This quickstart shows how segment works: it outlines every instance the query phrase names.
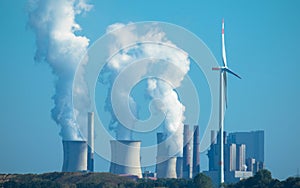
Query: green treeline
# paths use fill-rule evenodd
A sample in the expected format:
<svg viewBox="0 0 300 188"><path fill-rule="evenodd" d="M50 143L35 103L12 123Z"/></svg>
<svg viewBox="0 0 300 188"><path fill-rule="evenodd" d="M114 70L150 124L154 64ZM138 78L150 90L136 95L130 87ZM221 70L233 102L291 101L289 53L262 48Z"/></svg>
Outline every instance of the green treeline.
<svg viewBox="0 0 300 188"><path fill-rule="evenodd" d="M186 188L194 188L198 187L205 188L212 188L212 182L210 178L200 172L194 179L186 180L188 179L157 179L159 180L141 179L135 181L126 177L122 177L108 173L82 173L78 172L74 173L58 172L52 172L54 173L36 174L0 174L0 188L50 188L151 188L155 187ZM272 178L271 173L267 170L261 170L254 176L245 180L243 180L235 184L224 185L225 188L300 188L300 178L291 177L283 181L281 181Z"/></svg>
<svg viewBox="0 0 300 188"><path fill-rule="evenodd" d="M272 178L271 173L270 171L263 169L256 173L254 176L247 179L243 180L240 181L235 184L224 186L227 188L300 188L300 177L292 177L285 179L287 180L281 181Z"/></svg>

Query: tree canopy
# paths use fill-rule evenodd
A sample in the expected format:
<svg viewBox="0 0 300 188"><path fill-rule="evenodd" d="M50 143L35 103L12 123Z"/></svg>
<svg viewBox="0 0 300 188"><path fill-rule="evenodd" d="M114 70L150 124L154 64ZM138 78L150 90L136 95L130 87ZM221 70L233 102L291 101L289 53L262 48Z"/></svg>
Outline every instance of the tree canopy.
<svg viewBox="0 0 300 188"><path fill-rule="evenodd" d="M36 174L0 174L0 187L9 188L41 188L45 187L50 188L91 188L147 188L159 187L180 188L212 188L213 186L211 179L207 176L201 173L197 175L192 179L174 179L160 178L156 180L144 179L139 179L135 181L129 178L107 173L94 173L76 172L72 173L60 172L52 172L54 173ZM290 177L283 181L281 181L272 178L271 172L267 170L261 170L255 176L240 181L235 184L225 185L226 188L300 188L300 177Z"/></svg>

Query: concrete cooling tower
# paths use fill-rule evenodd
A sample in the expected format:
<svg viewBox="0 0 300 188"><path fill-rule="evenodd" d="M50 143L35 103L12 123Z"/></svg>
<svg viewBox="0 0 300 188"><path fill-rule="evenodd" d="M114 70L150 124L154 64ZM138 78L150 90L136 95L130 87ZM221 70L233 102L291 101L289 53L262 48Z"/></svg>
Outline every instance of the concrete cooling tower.
<svg viewBox="0 0 300 188"><path fill-rule="evenodd" d="M156 167L157 177L160 178L177 178L176 169L176 161L177 157L173 156L169 156L168 152L168 148L167 146L165 141L164 143L164 134L162 133L157 133L157 159L156 157L157 162Z"/></svg>
<svg viewBox="0 0 300 188"><path fill-rule="evenodd" d="M64 155L63 160L63 164L62 171L65 172L71 172L86 171L87 169L87 145L86 141L63 141L63 153Z"/></svg>
<svg viewBox="0 0 300 188"><path fill-rule="evenodd" d="M123 140L112 140L110 141L111 147L111 157L110 172L114 174L126 174L135 175L139 177L140 178L142 178L142 174L140 162L140 149L141 141Z"/></svg>
<svg viewBox="0 0 300 188"><path fill-rule="evenodd" d="M177 157L176 164L176 172L177 178L182 178L183 174L182 176L183 168L183 157Z"/></svg>

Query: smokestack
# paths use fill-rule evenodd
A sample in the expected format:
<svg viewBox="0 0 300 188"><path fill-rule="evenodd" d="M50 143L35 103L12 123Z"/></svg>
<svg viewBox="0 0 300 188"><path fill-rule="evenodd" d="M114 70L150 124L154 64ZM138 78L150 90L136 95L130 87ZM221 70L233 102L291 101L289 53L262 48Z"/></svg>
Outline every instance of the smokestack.
<svg viewBox="0 0 300 188"><path fill-rule="evenodd" d="M197 124L195 127L194 125L193 142L193 169L192 167L193 171L193 177L195 177L200 171L200 142L199 131L199 127Z"/></svg>
<svg viewBox="0 0 300 188"><path fill-rule="evenodd" d="M63 148L64 154L62 171L65 172L71 172L86 171L87 169L87 145L86 141L62 141L63 143Z"/></svg>
<svg viewBox="0 0 300 188"><path fill-rule="evenodd" d="M91 172L95 171L94 170L94 112L89 112L88 115L88 154L87 159L88 157L87 166L87 170Z"/></svg>
<svg viewBox="0 0 300 188"><path fill-rule="evenodd" d="M111 157L110 172L114 174L126 174L135 175L139 177L140 178L142 178L142 174L140 162L140 149L141 141L125 140L112 140L110 141L111 147Z"/></svg>
<svg viewBox="0 0 300 188"><path fill-rule="evenodd" d="M191 160L190 151L191 153L190 140L191 142L190 134L189 125L184 125L184 137L183 158L183 178L191 178L190 174Z"/></svg>
<svg viewBox="0 0 300 188"><path fill-rule="evenodd" d="M165 135L162 133L157 133L157 158L156 167L157 177L160 178L177 178L176 169L176 157L174 156L169 156L168 148L166 142L164 142L165 140Z"/></svg>

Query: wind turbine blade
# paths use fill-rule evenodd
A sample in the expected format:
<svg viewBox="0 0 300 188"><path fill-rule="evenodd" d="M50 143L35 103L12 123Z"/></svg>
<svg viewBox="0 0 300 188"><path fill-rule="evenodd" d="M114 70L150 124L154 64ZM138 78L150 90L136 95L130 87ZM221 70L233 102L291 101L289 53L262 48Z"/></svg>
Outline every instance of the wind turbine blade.
<svg viewBox="0 0 300 188"><path fill-rule="evenodd" d="M224 18L222 21L222 54L223 64L226 68L227 66L227 62L226 55L225 44L224 29Z"/></svg>
<svg viewBox="0 0 300 188"><path fill-rule="evenodd" d="M240 80L241 78L238 74L234 73L231 69L227 68L225 68L224 71L229 73L239 78Z"/></svg>
<svg viewBox="0 0 300 188"><path fill-rule="evenodd" d="M228 105L227 100L227 74L225 71L223 74L224 87L224 91L225 105L225 110L227 107L227 103Z"/></svg>

